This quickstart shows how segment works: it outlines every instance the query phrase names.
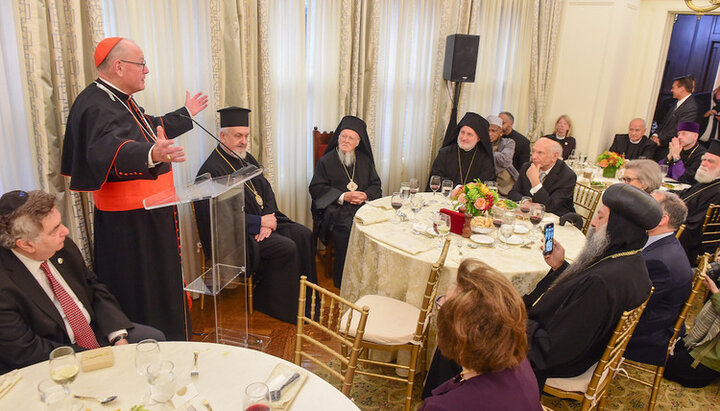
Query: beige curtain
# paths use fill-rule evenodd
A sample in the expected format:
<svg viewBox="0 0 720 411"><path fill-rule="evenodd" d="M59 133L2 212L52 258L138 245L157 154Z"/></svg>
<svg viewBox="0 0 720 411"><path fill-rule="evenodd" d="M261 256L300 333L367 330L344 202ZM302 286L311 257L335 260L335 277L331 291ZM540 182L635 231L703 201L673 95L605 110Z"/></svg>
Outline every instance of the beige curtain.
<svg viewBox="0 0 720 411"><path fill-rule="evenodd" d="M528 136L533 142L543 135L543 124L545 112L546 95L551 79L557 36L561 15L562 0L534 0L534 7L532 27L533 36L531 56L530 81L530 101L529 116L530 122Z"/></svg>
<svg viewBox="0 0 720 411"><path fill-rule="evenodd" d="M61 146L68 112L73 100L87 84L96 77L92 57L94 46L104 37L100 0L16 0L17 26L20 30L22 45L20 57L24 66L24 82L26 111L31 119L30 137L33 164L38 171L40 188L61 197L60 207L64 222L71 229L71 236L79 246L86 260L90 265L92 256L92 205L87 195L70 192L65 178L60 175Z"/></svg>

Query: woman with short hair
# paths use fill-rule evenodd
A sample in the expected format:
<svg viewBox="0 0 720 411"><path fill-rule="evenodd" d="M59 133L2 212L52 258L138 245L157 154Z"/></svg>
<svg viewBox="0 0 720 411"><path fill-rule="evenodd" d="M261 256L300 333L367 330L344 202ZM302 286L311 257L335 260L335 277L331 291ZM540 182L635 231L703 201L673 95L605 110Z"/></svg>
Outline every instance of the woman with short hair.
<svg viewBox="0 0 720 411"><path fill-rule="evenodd" d="M444 356L462 365L462 372L456 377L447 381L432 391L432 396L426 399L421 409L427 411L469 409L473 408L472 404L481 405L484 410L506 409L541 410L537 381L527 358L528 343L526 333L527 314L522 299L509 281L495 270L478 260L466 259L460 265L457 275L457 281L444 298L439 298L438 304L442 303L437 315L438 333L438 347Z"/></svg>
<svg viewBox="0 0 720 411"><path fill-rule="evenodd" d="M624 176L620 179L625 183L639 188L649 193L659 189L662 183L662 174L659 166L655 161L647 159L638 159L636 160L632 160L626 163L624 169Z"/></svg>

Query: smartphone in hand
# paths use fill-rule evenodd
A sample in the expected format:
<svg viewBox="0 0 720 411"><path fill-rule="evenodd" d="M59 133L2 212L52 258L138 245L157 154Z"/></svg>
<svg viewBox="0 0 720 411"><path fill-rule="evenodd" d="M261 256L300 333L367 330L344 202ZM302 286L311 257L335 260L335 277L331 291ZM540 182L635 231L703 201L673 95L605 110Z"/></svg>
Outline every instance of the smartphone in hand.
<svg viewBox="0 0 720 411"><path fill-rule="evenodd" d="M548 255L553 252L554 242L554 223L549 223L544 226L544 240L543 255Z"/></svg>

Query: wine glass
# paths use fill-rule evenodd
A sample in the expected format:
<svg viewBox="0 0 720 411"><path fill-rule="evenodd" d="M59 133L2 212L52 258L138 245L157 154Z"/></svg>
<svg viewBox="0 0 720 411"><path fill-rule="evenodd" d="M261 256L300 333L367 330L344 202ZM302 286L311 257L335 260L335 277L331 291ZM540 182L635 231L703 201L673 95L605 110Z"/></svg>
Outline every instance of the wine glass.
<svg viewBox="0 0 720 411"><path fill-rule="evenodd" d="M545 205L538 203L532 203L530 211L530 222L541 231L543 229L539 228L539 224L542 220L545 214Z"/></svg>
<svg viewBox="0 0 720 411"><path fill-rule="evenodd" d="M243 409L246 411L268 411L271 409L269 405L269 388L265 383L261 382L250 383L246 388L243 403Z"/></svg>
<svg viewBox="0 0 720 411"><path fill-rule="evenodd" d="M496 233L496 237L499 241L499 230L502 224L503 215L505 214L506 210L502 208L497 206L493 206L491 210L491 212L493 220L493 225L495 229Z"/></svg>
<svg viewBox="0 0 720 411"><path fill-rule="evenodd" d="M503 214L502 221L499 232L502 237L502 240L499 246L504 249L509 249L507 243L509 239L512 235L514 231L516 219L512 212L507 212Z"/></svg>
<svg viewBox="0 0 720 411"><path fill-rule="evenodd" d="M410 207L414 214L414 222L418 222L417 216L418 212L422 209L423 203L422 199L416 196L411 196L410 203Z"/></svg>
<svg viewBox="0 0 720 411"><path fill-rule="evenodd" d="M527 196L523 196L521 199L520 204L520 210L522 214L523 218L523 220L527 219L529 214L532 203L532 197Z"/></svg>
<svg viewBox="0 0 720 411"><path fill-rule="evenodd" d="M419 189L419 180L416 178L411 178L409 181L410 193L413 197L418 193Z"/></svg>
<svg viewBox="0 0 720 411"><path fill-rule="evenodd" d="M161 359L159 345L157 341L153 339L145 339L138 343L135 348L135 364L136 370L140 375L147 376L148 366L160 363Z"/></svg>
<svg viewBox="0 0 720 411"><path fill-rule="evenodd" d="M449 234L451 225L451 219L449 215L443 213L439 213L439 216L437 222L437 231L442 239L440 244L444 244L444 241L447 235Z"/></svg>
<svg viewBox="0 0 720 411"><path fill-rule="evenodd" d="M402 198L403 203L406 203L410 196L410 183L408 182L402 182L401 185L400 191Z"/></svg>
<svg viewBox="0 0 720 411"><path fill-rule="evenodd" d="M391 204L393 208L396 212L396 219L392 222L396 224L401 222L400 211L402 207L403 203L403 198L402 200L401 192L394 192L392 195L391 200Z"/></svg>
<svg viewBox="0 0 720 411"><path fill-rule="evenodd" d="M438 175L432 175L430 179L430 187L433 192L433 202L435 197L436 193L440 188L441 184L441 177Z"/></svg>
<svg viewBox="0 0 720 411"><path fill-rule="evenodd" d="M79 372L79 364L73 348L69 346L61 346L52 351L49 356L50 376L55 383L62 385L65 392L69 394L70 392L69 384L73 382Z"/></svg>
<svg viewBox="0 0 720 411"><path fill-rule="evenodd" d="M661 172L663 178L667 176L669 170L669 166L666 164L663 164L659 165Z"/></svg>
<svg viewBox="0 0 720 411"><path fill-rule="evenodd" d="M452 180L447 179L442 181L442 195L449 201L450 196L452 192L453 187L453 183Z"/></svg>

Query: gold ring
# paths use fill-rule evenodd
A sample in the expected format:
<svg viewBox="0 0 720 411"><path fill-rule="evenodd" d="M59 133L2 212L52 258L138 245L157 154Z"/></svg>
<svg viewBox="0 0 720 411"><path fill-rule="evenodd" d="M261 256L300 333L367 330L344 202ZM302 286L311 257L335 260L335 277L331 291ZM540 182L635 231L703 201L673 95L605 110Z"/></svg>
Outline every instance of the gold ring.
<svg viewBox="0 0 720 411"><path fill-rule="evenodd" d="M172 160L171 155L168 154L167 157L168 160Z"/></svg>

